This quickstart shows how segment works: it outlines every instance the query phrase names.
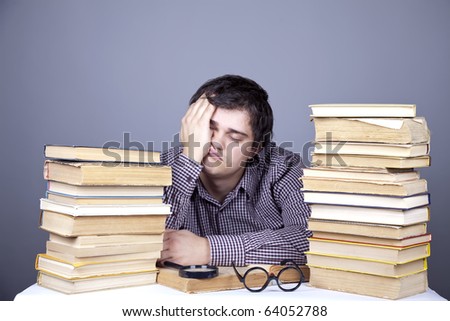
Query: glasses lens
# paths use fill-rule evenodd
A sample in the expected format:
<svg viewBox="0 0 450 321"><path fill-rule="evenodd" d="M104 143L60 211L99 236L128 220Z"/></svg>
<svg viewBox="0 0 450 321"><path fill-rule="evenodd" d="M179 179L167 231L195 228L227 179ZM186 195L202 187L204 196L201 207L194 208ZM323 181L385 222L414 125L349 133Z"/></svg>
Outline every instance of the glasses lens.
<svg viewBox="0 0 450 321"><path fill-rule="evenodd" d="M258 268L253 268L255 269L248 270L248 271L245 275L244 283L247 288L252 291L258 291L262 289L266 283L268 279L268 274L264 269Z"/></svg>
<svg viewBox="0 0 450 321"><path fill-rule="evenodd" d="M301 273L297 268L291 267L287 267L283 269L282 269L278 275L278 283L279 287L286 291L294 290L295 289L300 285L301 279Z"/></svg>

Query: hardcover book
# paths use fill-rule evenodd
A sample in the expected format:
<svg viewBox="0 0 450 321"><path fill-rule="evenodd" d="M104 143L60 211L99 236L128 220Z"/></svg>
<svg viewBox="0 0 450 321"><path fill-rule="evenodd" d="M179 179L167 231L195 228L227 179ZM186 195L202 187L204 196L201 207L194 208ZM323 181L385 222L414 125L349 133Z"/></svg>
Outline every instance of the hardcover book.
<svg viewBox="0 0 450 321"><path fill-rule="evenodd" d="M109 186L113 185L130 186L166 186L171 185L171 167L160 165L145 164L94 162L75 162L46 160L44 166L44 179L51 180L74 185L105 185Z"/></svg>
<svg viewBox="0 0 450 321"><path fill-rule="evenodd" d="M45 210L41 212L40 225L42 229L62 236L71 237L86 235L99 235L122 234L160 234L164 232L167 215L117 215L109 216L105 215L101 216L74 216Z"/></svg>
<svg viewBox="0 0 450 321"><path fill-rule="evenodd" d="M137 196L133 197L129 196L115 197L113 196L109 197L79 196L75 196L47 191L47 199L54 202L59 203L63 203L67 205L133 205L156 204L163 204L162 196L157 196L143 197Z"/></svg>
<svg viewBox="0 0 450 321"><path fill-rule="evenodd" d="M46 273L39 270L37 278L37 284L44 287L68 294L82 293L92 291L111 289L115 288L137 286L155 284L157 272L155 271L135 273L124 273L113 275L93 277L73 279L67 279L59 277L55 275Z"/></svg>
<svg viewBox="0 0 450 321"><path fill-rule="evenodd" d="M427 271L424 271L402 277L389 277L332 269L320 268L310 266L311 272L310 285L314 287L371 296L394 300L414 295L420 293L424 292L428 289Z"/></svg>
<svg viewBox="0 0 450 321"><path fill-rule="evenodd" d="M323 254L318 254L311 252L307 252L308 266L320 268L346 271L369 274L390 277L401 277L421 272L427 270L427 259L421 259L401 264L396 264L350 257L342 256L334 256Z"/></svg>
<svg viewBox="0 0 450 321"><path fill-rule="evenodd" d="M430 243L425 243L402 247L398 247L382 245L354 242L339 241L335 240L321 239L313 237L309 238L310 246L310 252L317 254L320 254L332 256L340 256L358 259L363 259L395 264L401 264L421 259L426 258L430 255Z"/></svg>
<svg viewBox="0 0 450 321"><path fill-rule="evenodd" d="M70 280L75 279L105 276L110 276L120 274L150 272L156 272L156 259L148 259L129 261L94 262L73 264L47 255L48 254L37 254L35 265L36 270L62 278Z"/></svg>
<svg viewBox="0 0 450 321"><path fill-rule="evenodd" d="M149 260L153 259L156 260L160 258L160 250L156 251L137 252L108 255L101 254L97 256L93 256L81 257L65 252L54 251L47 248L46 253L47 255L63 261L67 262L71 264L86 264L94 261L95 262L102 263L114 261L126 261L145 260Z"/></svg>
<svg viewBox="0 0 450 321"><path fill-rule="evenodd" d="M340 155L326 154L312 153L312 163L316 166L333 166L366 167L383 168L406 169L426 167L430 166L431 161L430 156L402 157L373 156L369 155Z"/></svg>
<svg viewBox="0 0 450 321"><path fill-rule="evenodd" d="M332 104L313 104L308 106L311 108L312 117L388 117L386 118L398 117L403 118L416 116L416 105L412 104L354 104L334 103Z"/></svg>
<svg viewBox="0 0 450 321"><path fill-rule="evenodd" d="M160 152L158 151L141 150L133 149L125 149L110 147L75 146L63 145L44 145L44 154L46 158L76 161L94 161L128 163L126 162L143 163L160 163Z"/></svg>
<svg viewBox="0 0 450 321"><path fill-rule="evenodd" d="M407 118L338 118L317 117L313 118L315 130L315 141L331 141L362 142L389 143L394 144L406 144L429 143L430 139L430 132L424 117Z"/></svg>
<svg viewBox="0 0 450 321"><path fill-rule="evenodd" d="M335 167L332 166L328 167L309 167L303 169L303 177L311 178L334 179L339 179L357 181L364 181L389 182L395 183L398 182L403 182L412 180L416 180L420 178L419 172L411 169L395 169L381 168L359 167L347 167L337 166Z"/></svg>
<svg viewBox="0 0 450 321"><path fill-rule="evenodd" d="M159 254L159 253L163 248L163 243L152 243L148 242L140 243L126 243L114 244L99 246L72 246L52 241L47 241L46 246L47 250L59 252L64 253L78 257L90 257L112 255L132 253L141 252L150 252ZM160 257L158 255L156 258Z"/></svg>
<svg viewBox="0 0 450 321"><path fill-rule="evenodd" d="M341 179L330 179L306 177L302 177L303 186L304 190L322 192L334 192L364 194L399 196L408 196L418 194L423 194L428 191L426 179L420 179L401 182L370 181Z"/></svg>
<svg viewBox="0 0 450 321"><path fill-rule="evenodd" d="M348 242L353 242L376 245L402 248L407 247L414 245L420 244L427 243L431 241L431 234L429 233L418 235L411 236L399 239L395 239L379 237L375 237L364 235L360 235L344 234L339 232L341 231L331 232L313 231L313 237L317 239L333 240L337 241Z"/></svg>
<svg viewBox="0 0 450 321"><path fill-rule="evenodd" d="M40 201L40 210L56 212L73 216L108 216L145 215L167 215L171 214L171 205L167 204L130 204L126 205L122 204L92 205L88 204L78 205L73 205L54 201L43 198Z"/></svg>
<svg viewBox="0 0 450 321"><path fill-rule="evenodd" d="M427 223L421 223L405 226L382 224L366 223L337 220L308 219L308 221L308 229L314 232L323 232L356 235L379 238L386 238L398 240L419 235L427 234Z"/></svg>
<svg viewBox="0 0 450 321"><path fill-rule="evenodd" d="M135 197L163 197L164 190L164 186L122 186L118 185L106 186L98 186L86 185L82 186L69 184L55 181L47 181L47 192L62 195L75 197L96 198L94 197L103 198L111 198L118 197L116 198Z"/></svg>
<svg viewBox="0 0 450 321"><path fill-rule="evenodd" d="M303 190L304 198L304 202L312 204L319 204L340 205L355 206L379 208L404 209L410 209L427 205L430 203L429 195L428 193L408 196L396 196L363 194L359 194L347 192L342 193L336 192L315 191L311 190Z"/></svg>
<svg viewBox="0 0 450 321"><path fill-rule="evenodd" d="M219 291L238 289L244 288L244 284L239 281L232 267L219 267L219 275L216 277L208 279L197 279L180 277L177 270L169 268L160 268L157 280L157 283L166 286L188 293L195 293ZM271 273L277 274L283 267L278 265L257 265L264 268ZM261 277L265 277L266 276L256 273L248 276L246 280L251 285L252 280L260 282ZM306 265L300 266L300 267L305 277L305 282L309 281L309 269ZM249 265L251 266L237 267L238 271L243 275L245 271L256 265Z"/></svg>
<svg viewBox="0 0 450 321"><path fill-rule="evenodd" d="M310 204L311 212L311 218L316 219L336 220L369 223L384 224L399 225L403 226L426 222L429 220L429 207L421 207L404 210L400 209L380 208L353 206L330 205L322 204Z"/></svg>
<svg viewBox="0 0 450 321"><path fill-rule="evenodd" d="M343 154L358 155L370 155L377 156L400 157L412 157L428 155L429 153L429 144L424 143L412 144L398 144L376 143L342 142L324 141L326 142L314 142L314 153L323 154L323 153L345 155Z"/></svg>

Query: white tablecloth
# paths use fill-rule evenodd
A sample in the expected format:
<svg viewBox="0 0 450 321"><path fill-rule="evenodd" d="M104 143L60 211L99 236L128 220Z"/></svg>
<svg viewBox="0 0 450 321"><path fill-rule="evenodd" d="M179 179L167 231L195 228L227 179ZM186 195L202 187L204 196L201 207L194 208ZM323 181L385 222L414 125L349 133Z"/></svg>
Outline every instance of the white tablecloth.
<svg viewBox="0 0 450 321"><path fill-rule="evenodd" d="M325 316L322 320L370 321L391 320L429 320L429 311L433 311L434 315L446 316L450 313L448 301L430 289L423 293L398 300L385 300L377 298L315 288L306 283L294 292L283 292L276 285L270 286L260 293L252 293L244 289L228 291L188 294L157 284L145 286L106 290L69 295L63 294L34 284L17 295L12 305L0 306L3 315L9 316L4 320L28 320L65 321L96 320L121 321L130 316L155 320L173 320L196 321L213 319L224 320L231 316L230 320L280 320L287 321L286 317L295 318Z"/></svg>
<svg viewBox="0 0 450 321"><path fill-rule="evenodd" d="M137 298L150 298L166 299L169 301L180 299L187 296L196 298L201 301L209 298L220 299L222 297L227 300L231 298L242 299L259 297L268 298L273 298L275 303L283 300L295 298L302 301L308 300L313 301L378 301L382 300L387 301L392 301L378 298L315 288L306 283L294 292L283 292L276 286L270 286L260 293L252 293L245 289L234 290L230 291L211 292L194 294L188 294L158 284L107 290L68 295L33 284L22 292L16 295L14 300L22 302L30 301L35 302L42 300L47 302L52 299L75 300L108 300L119 299L128 301ZM426 292L398 300L399 301L447 301L430 288Z"/></svg>

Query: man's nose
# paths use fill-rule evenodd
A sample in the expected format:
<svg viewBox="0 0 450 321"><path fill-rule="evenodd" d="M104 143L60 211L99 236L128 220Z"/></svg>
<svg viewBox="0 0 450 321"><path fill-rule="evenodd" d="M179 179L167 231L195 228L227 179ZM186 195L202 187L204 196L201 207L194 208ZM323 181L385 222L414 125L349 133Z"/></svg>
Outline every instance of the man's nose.
<svg viewBox="0 0 450 321"><path fill-rule="evenodd" d="M213 131L211 139L211 143L213 146L215 150L220 151L224 149L224 136L215 131Z"/></svg>

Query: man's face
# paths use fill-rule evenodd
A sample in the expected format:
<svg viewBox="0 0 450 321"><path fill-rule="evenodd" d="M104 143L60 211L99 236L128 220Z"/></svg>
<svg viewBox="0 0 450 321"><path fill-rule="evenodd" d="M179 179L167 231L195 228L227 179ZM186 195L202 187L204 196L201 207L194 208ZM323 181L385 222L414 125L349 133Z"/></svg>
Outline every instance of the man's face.
<svg viewBox="0 0 450 321"><path fill-rule="evenodd" d="M229 110L221 108L217 108L211 118L210 124L211 134L211 146L203 161L204 168L203 172L212 178L225 178L240 174L244 171L245 161L254 155L254 151L252 147L254 140L254 136L251 128L249 116L246 111L234 110Z"/></svg>

